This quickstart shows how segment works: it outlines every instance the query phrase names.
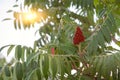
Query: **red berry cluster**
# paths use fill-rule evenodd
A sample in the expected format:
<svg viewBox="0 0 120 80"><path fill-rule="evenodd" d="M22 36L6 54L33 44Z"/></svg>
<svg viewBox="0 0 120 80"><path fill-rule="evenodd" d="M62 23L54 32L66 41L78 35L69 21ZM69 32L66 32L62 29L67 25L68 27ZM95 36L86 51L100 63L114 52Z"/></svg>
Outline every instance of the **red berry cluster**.
<svg viewBox="0 0 120 80"><path fill-rule="evenodd" d="M73 38L73 43L74 45L78 45L79 43L84 41L85 39L85 38L79 26L78 28L77 26L76 31Z"/></svg>
<svg viewBox="0 0 120 80"><path fill-rule="evenodd" d="M55 49L53 48L51 48L51 52L53 56L55 53Z"/></svg>

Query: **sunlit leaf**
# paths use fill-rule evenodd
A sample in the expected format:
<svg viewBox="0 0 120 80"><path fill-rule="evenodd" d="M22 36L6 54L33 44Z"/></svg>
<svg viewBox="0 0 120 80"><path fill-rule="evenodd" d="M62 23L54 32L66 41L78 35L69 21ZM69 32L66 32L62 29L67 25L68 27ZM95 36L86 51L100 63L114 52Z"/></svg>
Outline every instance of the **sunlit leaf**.
<svg viewBox="0 0 120 80"><path fill-rule="evenodd" d="M14 47L16 45L11 45L8 50L7 53L8 56L9 54Z"/></svg>

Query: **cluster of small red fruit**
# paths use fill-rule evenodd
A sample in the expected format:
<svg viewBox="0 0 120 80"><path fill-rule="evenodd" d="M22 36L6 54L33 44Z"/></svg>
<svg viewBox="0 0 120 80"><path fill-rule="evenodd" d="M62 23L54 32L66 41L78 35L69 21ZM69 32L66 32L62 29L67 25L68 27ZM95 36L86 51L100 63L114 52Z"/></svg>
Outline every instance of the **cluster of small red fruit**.
<svg viewBox="0 0 120 80"><path fill-rule="evenodd" d="M74 45L78 45L82 42L84 42L85 38L82 32L82 31L79 26L76 28L76 29L73 39L73 43ZM55 53L55 49L53 48L51 48L51 52L53 56Z"/></svg>
<svg viewBox="0 0 120 80"><path fill-rule="evenodd" d="M73 38L73 43L74 45L78 45L80 42L84 42L85 38L82 32L82 31L79 26L76 28L76 31Z"/></svg>

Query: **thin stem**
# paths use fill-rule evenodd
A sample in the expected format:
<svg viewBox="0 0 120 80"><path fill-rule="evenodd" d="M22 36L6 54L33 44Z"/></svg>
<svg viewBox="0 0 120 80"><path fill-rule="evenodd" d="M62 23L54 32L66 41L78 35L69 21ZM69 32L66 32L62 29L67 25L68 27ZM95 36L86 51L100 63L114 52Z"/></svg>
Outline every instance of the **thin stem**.
<svg viewBox="0 0 120 80"><path fill-rule="evenodd" d="M78 46L78 50L79 54L83 53L81 51L81 44L78 44L80 45L76 45Z"/></svg>

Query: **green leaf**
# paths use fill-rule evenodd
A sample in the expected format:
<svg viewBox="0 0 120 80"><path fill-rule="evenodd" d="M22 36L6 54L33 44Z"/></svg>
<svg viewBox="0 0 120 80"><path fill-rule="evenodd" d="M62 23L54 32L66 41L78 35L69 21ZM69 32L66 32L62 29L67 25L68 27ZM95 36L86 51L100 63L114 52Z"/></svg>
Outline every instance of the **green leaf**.
<svg viewBox="0 0 120 80"><path fill-rule="evenodd" d="M92 46L93 50L93 54L95 54L97 52L98 46L98 42L96 37L95 35L92 43L93 47Z"/></svg>
<svg viewBox="0 0 120 80"><path fill-rule="evenodd" d="M10 45L6 45L0 48L0 52L5 48L9 46L12 46Z"/></svg>
<svg viewBox="0 0 120 80"><path fill-rule="evenodd" d="M14 28L17 29L17 27L16 18L14 21Z"/></svg>
<svg viewBox="0 0 120 80"><path fill-rule="evenodd" d="M96 55L98 47L98 43L96 35L94 36L93 37L89 44L87 48L88 52L87 54L90 55Z"/></svg>
<svg viewBox="0 0 120 80"><path fill-rule="evenodd" d="M61 48L59 49L65 52L65 54L75 54L77 51L77 47L76 47L70 43L65 42L67 43L63 44L61 44L57 47Z"/></svg>
<svg viewBox="0 0 120 80"><path fill-rule="evenodd" d="M59 61L60 71L59 71L61 76L60 77L61 80L63 80L65 72L65 67L64 63L64 59L61 55L61 57L59 57Z"/></svg>
<svg viewBox="0 0 120 80"><path fill-rule="evenodd" d="M25 79L26 80L34 80L32 79L37 80L36 77L37 79L36 72L37 68L34 69L29 71L28 71L27 75Z"/></svg>
<svg viewBox="0 0 120 80"><path fill-rule="evenodd" d="M7 77L10 77L11 75L9 68L10 67L5 66L4 68L5 74Z"/></svg>
<svg viewBox="0 0 120 80"><path fill-rule="evenodd" d="M115 60L116 60L116 64L119 66L120 66L120 62L119 64L120 58L119 59L120 54L118 53L117 52L114 56Z"/></svg>
<svg viewBox="0 0 120 80"><path fill-rule="evenodd" d="M0 58L0 72L6 62L6 59L4 58Z"/></svg>
<svg viewBox="0 0 120 80"><path fill-rule="evenodd" d="M116 41L118 42L114 42L119 46L120 46L120 41Z"/></svg>
<svg viewBox="0 0 120 80"><path fill-rule="evenodd" d="M14 47L16 45L11 45L7 51L7 55L9 55L9 54Z"/></svg>
<svg viewBox="0 0 120 80"><path fill-rule="evenodd" d="M34 49L36 49L37 45L38 42L36 40L34 43Z"/></svg>
<svg viewBox="0 0 120 80"><path fill-rule="evenodd" d="M6 18L1 21L13 20L11 18Z"/></svg>
<svg viewBox="0 0 120 80"><path fill-rule="evenodd" d="M19 19L18 22L18 28L21 29L21 23Z"/></svg>
<svg viewBox="0 0 120 80"><path fill-rule="evenodd" d="M17 45L19 46L16 46L15 51L15 57L17 60L21 60L20 59L22 55L22 50L21 45Z"/></svg>
<svg viewBox="0 0 120 80"><path fill-rule="evenodd" d="M17 5L13 5L13 7L18 7L20 5L15 4Z"/></svg>
<svg viewBox="0 0 120 80"><path fill-rule="evenodd" d="M49 72L49 56L48 55L44 55L43 64L42 62L43 68L43 70L42 68L44 76L46 79L47 80L49 75L48 76Z"/></svg>
<svg viewBox="0 0 120 80"><path fill-rule="evenodd" d="M22 53L21 60L24 61L25 61L25 56L26 52L25 54L26 48L24 45L22 48Z"/></svg>
<svg viewBox="0 0 120 80"><path fill-rule="evenodd" d="M101 69L103 64L104 58L102 58L102 59L98 57L99 58L96 58L98 62L97 61L96 70L97 72L100 72ZM97 73L99 74L101 73Z"/></svg>
<svg viewBox="0 0 120 80"><path fill-rule="evenodd" d="M57 65L56 61L58 60L57 57L51 57L50 62L50 67L51 73L53 77L54 79L57 73Z"/></svg>
<svg viewBox="0 0 120 80"><path fill-rule="evenodd" d="M104 16L106 12L106 8L102 9L99 13L99 16L100 18Z"/></svg>
<svg viewBox="0 0 120 80"><path fill-rule="evenodd" d="M2 76L0 76L0 80L4 80Z"/></svg>
<svg viewBox="0 0 120 80"><path fill-rule="evenodd" d="M8 10L7 13L13 12L13 10Z"/></svg>
<svg viewBox="0 0 120 80"><path fill-rule="evenodd" d="M72 67L70 66L72 66L70 62L67 58L64 58L64 60L65 60L63 65L65 65L66 69L65 69L67 74L70 75L71 75L71 73Z"/></svg>
<svg viewBox="0 0 120 80"><path fill-rule="evenodd" d="M40 66L39 64L40 68L41 76L44 77L43 70L43 63L42 65L43 59L43 55L40 55L40 61L39 62Z"/></svg>
<svg viewBox="0 0 120 80"><path fill-rule="evenodd" d="M23 76L24 72L23 74L23 67L21 63L19 62L18 61L15 65L15 72L17 80L22 80Z"/></svg>
<svg viewBox="0 0 120 80"><path fill-rule="evenodd" d="M102 34L101 29L98 33L97 37L96 35L98 43L103 49L105 46L104 40L105 41L103 34L102 36Z"/></svg>
<svg viewBox="0 0 120 80"><path fill-rule="evenodd" d="M91 80L93 79L87 76L81 76L79 80Z"/></svg>
<svg viewBox="0 0 120 80"><path fill-rule="evenodd" d="M29 65L29 63L30 63L32 59L36 58L41 54L39 53L33 53L28 56L27 57L27 64L25 65Z"/></svg>
<svg viewBox="0 0 120 80"><path fill-rule="evenodd" d="M109 43L111 39L110 33L109 29L105 26L101 29L103 35L104 35L105 40Z"/></svg>
<svg viewBox="0 0 120 80"><path fill-rule="evenodd" d="M95 56L91 63L92 65L93 63L93 67L90 67L94 69L92 70L98 73L97 77L100 77L100 79L102 75L105 79L110 80L111 76L111 72L115 72L112 74L115 75L111 77L114 77L112 78L116 80L117 76L116 78L117 74L115 73L117 73L117 69L120 65L119 64L119 59L120 61L119 56L120 56L119 53L114 53L116 54L104 55Z"/></svg>
<svg viewBox="0 0 120 80"><path fill-rule="evenodd" d="M39 80L43 79L42 78L41 74L40 69L37 69L36 72L38 79Z"/></svg>
<svg viewBox="0 0 120 80"><path fill-rule="evenodd" d="M99 1L98 0L94 0L94 2L95 8L99 3Z"/></svg>

